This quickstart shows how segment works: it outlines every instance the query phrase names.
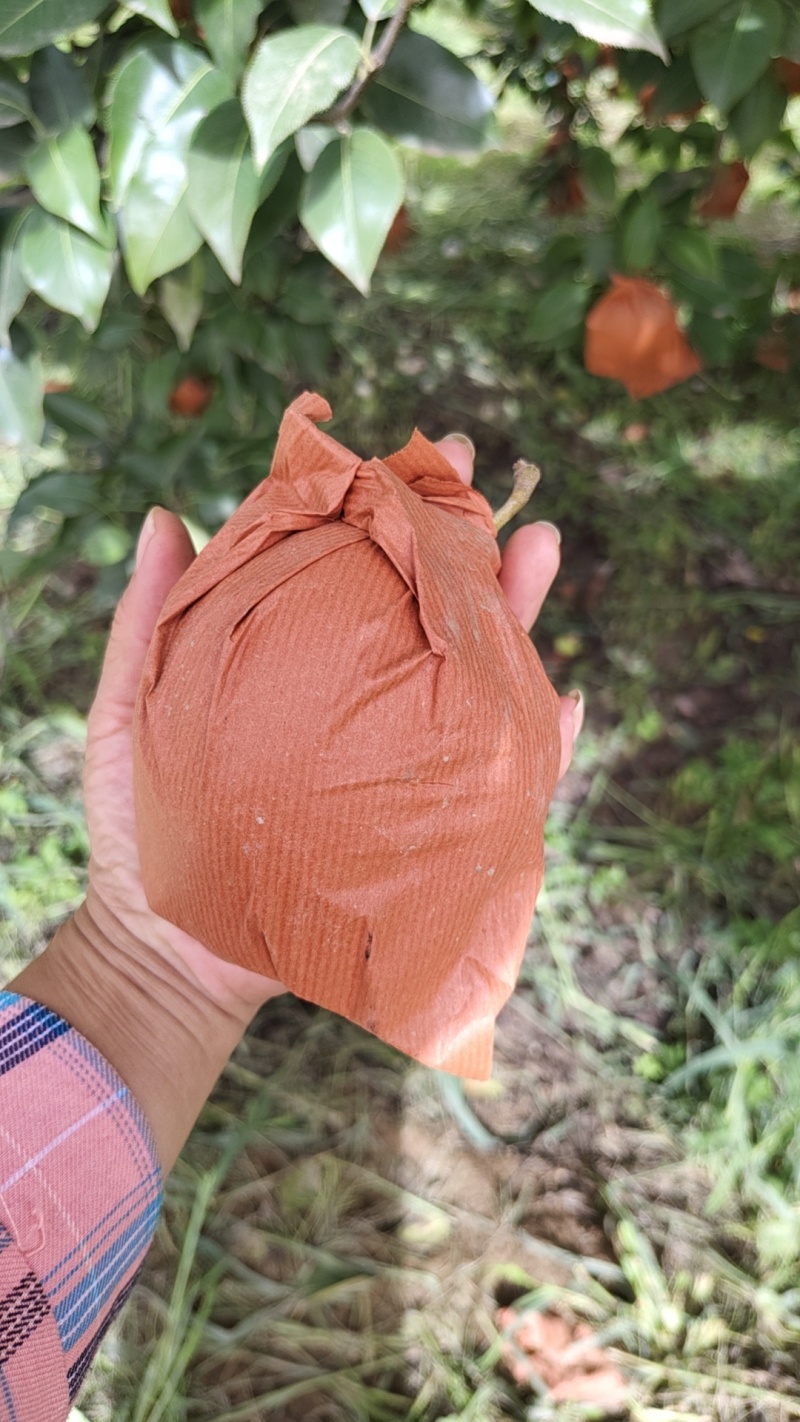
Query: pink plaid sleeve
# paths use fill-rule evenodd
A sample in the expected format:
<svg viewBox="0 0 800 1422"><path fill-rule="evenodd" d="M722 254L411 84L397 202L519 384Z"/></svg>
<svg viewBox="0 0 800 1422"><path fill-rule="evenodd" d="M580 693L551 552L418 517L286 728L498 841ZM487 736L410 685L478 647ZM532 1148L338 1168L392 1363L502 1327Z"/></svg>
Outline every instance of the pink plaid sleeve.
<svg viewBox="0 0 800 1422"><path fill-rule="evenodd" d="M64 1422L101 1339L128 1296L152 1236L161 1204L162 1178L149 1125L130 1092L101 1054L55 1013L24 997L0 990L0 1422Z"/></svg>

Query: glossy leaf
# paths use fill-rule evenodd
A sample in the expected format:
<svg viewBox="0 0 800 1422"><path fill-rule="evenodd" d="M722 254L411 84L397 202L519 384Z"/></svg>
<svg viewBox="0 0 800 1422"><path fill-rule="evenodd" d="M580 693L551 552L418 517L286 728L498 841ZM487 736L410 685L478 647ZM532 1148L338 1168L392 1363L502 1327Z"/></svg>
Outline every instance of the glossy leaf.
<svg viewBox="0 0 800 1422"><path fill-rule="evenodd" d="M311 124L303 127L293 136L298 157L303 170L307 173L311 171L324 148L337 137L337 132L331 125L317 124Z"/></svg>
<svg viewBox="0 0 800 1422"><path fill-rule="evenodd" d="M242 103L252 137L256 164L259 171L281 142L319 113L328 108L353 77L360 57L359 43L353 33L339 28L320 25L304 25L264 39L257 48L245 74L242 86Z"/></svg>
<svg viewBox="0 0 800 1422"><path fill-rule="evenodd" d="M387 133L411 145L436 154L479 151L494 141L493 96L461 60L432 39L406 30L398 37L387 63L364 94L363 109L373 123Z"/></svg>
<svg viewBox="0 0 800 1422"><path fill-rule="evenodd" d="M16 126L30 118L30 106L27 88L18 80L14 71L10 66L0 61L0 130Z"/></svg>
<svg viewBox="0 0 800 1422"><path fill-rule="evenodd" d="M789 95L776 82L771 70L767 70L729 114L729 127L743 157L749 159L754 155L764 142L774 137L779 130Z"/></svg>
<svg viewBox="0 0 800 1422"><path fill-rule="evenodd" d="M10 347L0 346L0 445L17 446L24 444L39 444L43 430L43 382L39 357L33 352L24 357Z"/></svg>
<svg viewBox="0 0 800 1422"><path fill-rule="evenodd" d="M665 40L669 41L678 35L695 28L704 21L730 5L730 0L657 0L654 8L657 28Z"/></svg>
<svg viewBox="0 0 800 1422"><path fill-rule="evenodd" d="M200 124L194 134L188 157L188 199L190 211L197 226L232 281L240 284L243 255L253 217L260 203L276 184L286 162L288 150L283 148L274 153L260 176L253 162L250 136L238 101L231 100L212 111Z"/></svg>
<svg viewBox="0 0 800 1422"><path fill-rule="evenodd" d="M0 345L10 347L10 325L24 304L29 288L22 271L20 252L20 243L23 226L32 209L15 210L7 209L0 213Z"/></svg>
<svg viewBox="0 0 800 1422"><path fill-rule="evenodd" d="M582 35L603 44L614 45L624 49L642 49L654 53L667 60L666 50L653 22L649 0L536 0L535 9L554 20L570 24Z"/></svg>
<svg viewBox="0 0 800 1422"><path fill-rule="evenodd" d="M109 175L113 200L119 209L122 242L129 279L136 292L142 295L153 279L188 262L203 240L190 214L187 197L187 154L194 130L208 111L229 97L230 84L202 52L182 43L157 39L144 42L127 55L113 81L109 111Z"/></svg>
<svg viewBox="0 0 800 1422"><path fill-rule="evenodd" d="M149 19L160 28L172 36L177 37L179 31L167 0L125 0L126 8Z"/></svg>
<svg viewBox="0 0 800 1422"><path fill-rule="evenodd" d="M79 66L71 55L63 53L51 45L33 55L29 85L32 104L39 126L49 133L57 133L76 125L91 128L96 116L96 108L83 66Z"/></svg>
<svg viewBox="0 0 800 1422"><path fill-rule="evenodd" d="M582 323L589 297L588 289L575 281L566 278L557 281L542 294L537 301L527 328L527 333L531 340L547 346L559 344L563 338L570 338Z"/></svg>
<svg viewBox="0 0 800 1422"><path fill-rule="evenodd" d="M262 8L262 0L194 0L194 16L202 37L218 68L227 74L232 83L237 84L240 78L252 43L255 37L258 17Z"/></svg>
<svg viewBox="0 0 800 1422"><path fill-rule="evenodd" d="M741 0L723 22L710 22L698 30L691 46L691 57L699 85L706 98L725 114L745 95L768 66L783 31L783 16L778 0Z"/></svg>
<svg viewBox="0 0 800 1422"><path fill-rule="evenodd" d="M102 243L106 241L106 228L100 213L100 175L91 138L84 128L74 127L40 144L29 157L26 170L31 189L41 206L55 215L63 218Z"/></svg>
<svg viewBox="0 0 800 1422"><path fill-rule="evenodd" d="M165 318L175 334L179 349L184 352L189 349L194 332L203 310L203 265L201 256L197 256L179 271L172 273L161 280L158 287L158 304Z"/></svg>
<svg viewBox="0 0 800 1422"><path fill-rule="evenodd" d="M396 213L402 201L404 189L403 175L394 151L378 133L362 128L326 147L307 180L300 205L300 221L321 252L365 295L369 293L370 279Z"/></svg>
<svg viewBox="0 0 800 1422"><path fill-rule="evenodd" d="M107 0L3 0L0 10L0 55L27 55L56 39L66 36L82 25L95 19L107 6Z"/></svg>
<svg viewBox="0 0 800 1422"><path fill-rule="evenodd" d="M77 317L88 331L93 331L97 326L110 283L113 263L113 253L67 223L40 209L33 212L24 226L21 239L21 262L23 274L31 289L50 305Z"/></svg>

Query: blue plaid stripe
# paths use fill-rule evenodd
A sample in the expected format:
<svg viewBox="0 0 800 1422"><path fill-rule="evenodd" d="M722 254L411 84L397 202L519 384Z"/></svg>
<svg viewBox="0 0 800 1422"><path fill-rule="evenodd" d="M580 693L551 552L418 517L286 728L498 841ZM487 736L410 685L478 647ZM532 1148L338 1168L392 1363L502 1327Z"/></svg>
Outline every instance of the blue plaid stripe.
<svg viewBox="0 0 800 1422"><path fill-rule="evenodd" d="M53 1309L64 1351L68 1352L83 1333L87 1331L118 1286L120 1280L131 1266L141 1255L152 1236L160 1209L160 1200L155 1200L141 1213L134 1226L109 1247L86 1276Z"/></svg>
<svg viewBox="0 0 800 1422"><path fill-rule="evenodd" d="M58 1038L71 1031L69 1024L48 1009L38 1004L31 1004L0 1028L0 1075L18 1066ZM5 998L11 995L3 994Z"/></svg>
<svg viewBox="0 0 800 1422"><path fill-rule="evenodd" d="M0 1412L0 1422L18 1422L18 1418L10 1388L3 1372L2 1366L0 1366L0 1401L2 1401L6 1409L6 1413Z"/></svg>
<svg viewBox="0 0 800 1422"><path fill-rule="evenodd" d="M154 1170L116 1203L83 1238L80 1243L67 1252L53 1269L41 1278L51 1296L61 1291L75 1274L85 1267L85 1262L107 1243L118 1228L135 1213L137 1217L141 1215L143 1198L160 1206L161 1194L161 1171ZM76 1261L74 1268L70 1270L56 1283L56 1278L72 1261ZM92 1245L91 1241L101 1232L100 1238Z"/></svg>
<svg viewBox="0 0 800 1422"><path fill-rule="evenodd" d="M95 1334L69 1369L67 1375L70 1400L74 1401L80 1389L98 1346L126 1302L138 1278L138 1270L115 1300L110 1310Z"/></svg>

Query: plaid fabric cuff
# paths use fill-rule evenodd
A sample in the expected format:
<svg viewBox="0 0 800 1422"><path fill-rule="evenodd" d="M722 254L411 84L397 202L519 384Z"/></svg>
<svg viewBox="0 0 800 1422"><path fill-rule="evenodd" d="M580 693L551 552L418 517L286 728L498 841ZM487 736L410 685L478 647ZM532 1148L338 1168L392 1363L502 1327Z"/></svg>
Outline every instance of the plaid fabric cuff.
<svg viewBox="0 0 800 1422"><path fill-rule="evenodd" d="M149 1125L131 1093L100 1053L53 1011L17 994L0 991L0 1422L61 1422L67 1415L103 1335L127 1298L150 1242L161 1205L162 1178Z"/></svg>

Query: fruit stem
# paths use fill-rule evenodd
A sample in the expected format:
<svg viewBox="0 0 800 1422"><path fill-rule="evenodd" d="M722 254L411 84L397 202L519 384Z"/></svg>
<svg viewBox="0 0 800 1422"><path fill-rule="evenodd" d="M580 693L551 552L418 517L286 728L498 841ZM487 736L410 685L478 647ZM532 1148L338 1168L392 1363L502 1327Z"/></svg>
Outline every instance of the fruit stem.
<svg viewBox="0 0 800 1422"><path fill-rule="evenodd" d="M492 515L496 532L503 528L527 503L540 480L541 472L537 465L519 459L513 466L514 483L511 494L504 504Z"/></svg>

